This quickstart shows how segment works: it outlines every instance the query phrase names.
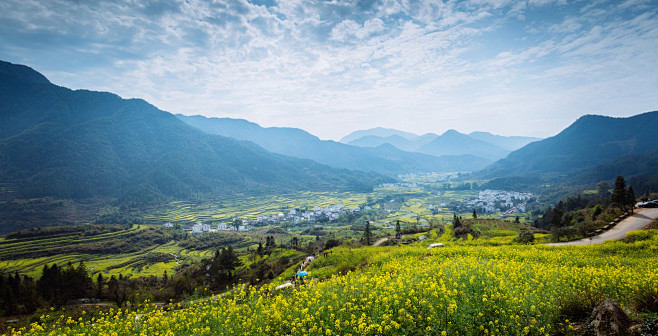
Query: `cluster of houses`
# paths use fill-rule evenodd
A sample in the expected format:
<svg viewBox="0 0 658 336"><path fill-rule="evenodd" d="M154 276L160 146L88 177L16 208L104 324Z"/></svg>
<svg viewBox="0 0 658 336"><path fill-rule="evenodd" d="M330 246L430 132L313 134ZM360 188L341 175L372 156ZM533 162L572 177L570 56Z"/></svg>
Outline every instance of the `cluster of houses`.
<svg viewBox="0 0 658 336"><path fill-rule="evenodd" d="M478 198L465 201L461 203L459 207L467 211L470 209L479 209L485 213L493 213L507 211L509 213L513 212L522 213L526 211L525 207L528 200L532 198L534 194L517 192L493 190L484 190L479 192Z"/></svg>
<svg viewBox="0 0 658 336"><path fill-rule="evenodd" d="M217 224L216 229L214 225L198 222L192 226L192 234L200 234L219 231L227 231L231 230L236 231L236 226L232 223L227 223L223 222ZM237 226L237 231L241 231L243 232L248 231L252 228L247 224L244 223Z"/></svg>
<svg viewBox="0 0 658 336"><path fill-rule="evenodd" d="M458 179L461 175L458 173L452 173L448 174L442 173L410 173L406 174L399 174L397 178L401 180L408 179L413 179L422 178L429 182L433 183L440 182L448 181L454 179Z"/></svg>
<svg viewBox="0 0 658 336"><path fill-rule="evenodd" d="M384 187L395 187L414 188L418 188L419 186L415 183L404 182L401 182L397 183L384 183L379 186Z"/></svg>
<svg viewBox="0 0 658 336"><path fill-rule="evenodd" d="M237 227L237 231L250 231L253 226L260 225L274 225L286 222L297 224L303 221L307 221L310 225L319 222L329 222L337 220L341 214L350 212L355 213L365 210L372 209L366 205L363 209L361 207L347 208L342 204L337 204L324 207L315 207L311 210L301 209L291 209L287 211L269 216L262 216L252 220L246 219L242 219L240 224ZM236 225L232 222L223 222L216 224L209 224L198 222L192 226L192 234L199 234L220 231L236 231ZM163 225L166 227L173 227L172 223L168 222Z"/></svg>
<svg viewBox="0 0 658 336"><path fill-rule="evenodd" d="M331 206L321 207L316 206L312 209L291 209L285 213L281 213L269 216L259 217L253 223L259 225L278 224L282 222L287 222L297 224L303 221L306 221L311 224L321 221L334 221L338 219L341 214L349 212L354 213L360 212L362 208L358 206L353 208L347 208L342 204L329 205ZM368 210L371 208L367 206L362 210Z"/></svg>

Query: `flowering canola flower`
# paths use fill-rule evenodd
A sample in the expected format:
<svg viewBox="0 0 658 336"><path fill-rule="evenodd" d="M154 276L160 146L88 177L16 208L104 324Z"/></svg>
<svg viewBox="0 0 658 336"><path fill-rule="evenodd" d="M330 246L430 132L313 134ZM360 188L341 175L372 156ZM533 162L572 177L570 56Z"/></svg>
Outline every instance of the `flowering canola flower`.
<svg viewBox="0 0 658 336"><path fill-rule="evenodd" d="M658 241L654 238L631 244L618 242L596 246L568 247L528 246L449 246L428 251L422 246L367 248L350 250L337 248L333 254L312 264L309 273L313 275L313 267L350 258L352 253L368 254L367 265L356 271L322 280L312 280L306 285L291 290L275 291L276 283L259 288L238 286L230 293L165 310L151 305L136 311L112 310L83 321L62 318L57 322L35 322L28 328L13 331L15 335L537 335L570 334L570 326L563 312L575 303L592 306L605 298L612 298L629 308L638 296L649 291L658 292Z"/></svg>

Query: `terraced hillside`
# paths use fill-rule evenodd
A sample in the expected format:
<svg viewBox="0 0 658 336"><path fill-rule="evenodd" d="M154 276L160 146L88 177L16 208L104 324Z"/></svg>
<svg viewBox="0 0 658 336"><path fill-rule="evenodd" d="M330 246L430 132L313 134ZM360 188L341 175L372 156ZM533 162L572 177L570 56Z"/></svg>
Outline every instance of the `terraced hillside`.
<svg viewBox="0 0 658 336"><path fill-rule="evenodd" d="M188 237L183 232L145 225L87 225L83 226L56 227L25 230L10 234L0 240L0 269L6 272L19 271L23 274L38 277L44 265L84 262L92 273L101 272L108 275L117 274L131 274L143 276L152 275L161 276L166 270L172 275L176 267L182 263L189 263L211 255L215 248L231 245L237 248L244 248L254 244L254 239L238 233L215 233L213 243L200 249L195 247L199 244L194 238Z"/></svg>

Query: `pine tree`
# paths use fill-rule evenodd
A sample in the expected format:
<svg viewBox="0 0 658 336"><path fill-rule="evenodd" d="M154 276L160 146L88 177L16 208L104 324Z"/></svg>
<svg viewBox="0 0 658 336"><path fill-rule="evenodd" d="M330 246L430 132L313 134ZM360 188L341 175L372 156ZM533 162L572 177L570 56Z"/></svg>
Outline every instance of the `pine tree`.
<svg viewBox="0 0 658 336"><path fill-rule="evenodd" d="M397 220L395 229L396 233L396 236L399 236L401 233L401 229L400 222L401 221Z"/></svg>
<svg viewBox="0 0 658 336"><path fill-rule="evenodd" d="M462 224L459 218L456 214L453 214L453 230L454 230L462 226Z"/></svg>
<svg viewBox="0 0 658 336"><path fill-rule="evenodd" d="M372 235L369 221L366 221L365 229L364 232L363 237L367 246L369 246L371 243Z"/></svg>
<svg viewBox="0 0 658 336"><path fill-rule="evenodd" d="M473 219L477 219L477 214L475 208L473 211Z"/></svg>
<svg viewBox="0 0 658 336"><path fill-rule="evenodd" d="M97 289L96 298L101 299L102 297L102 291L104 279L103 278L102 273L99 273L97 277Z"/></svg>
<svg viewBox="0 0 658 336"><path fill-rule="evenodd" d="M616 179L612 195L611 196L611 202L616 205L620 208L624 209L626 205L626 193L627 193L623 176L618 176Z"/></svg>

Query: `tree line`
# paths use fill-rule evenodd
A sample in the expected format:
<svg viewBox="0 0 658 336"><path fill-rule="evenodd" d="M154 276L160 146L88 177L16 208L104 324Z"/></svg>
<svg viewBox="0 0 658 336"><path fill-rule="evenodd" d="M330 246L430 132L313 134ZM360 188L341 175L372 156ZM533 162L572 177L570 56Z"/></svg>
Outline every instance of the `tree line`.
<svg viewBox="0 0 658 336"><path fill-rule="evenodd" d="M559 241L563 237L586 236L616 219L620 214L633 209L636 201L636 197L632 186L626 187L624 176L617 176L612 192L609 191L609 183L605 181L598 183L596 193L589 195L580 194L562 199L553 206L547 208L541 217L535 220L534 226L546 230L550 230L555 240Z"/></svg>

